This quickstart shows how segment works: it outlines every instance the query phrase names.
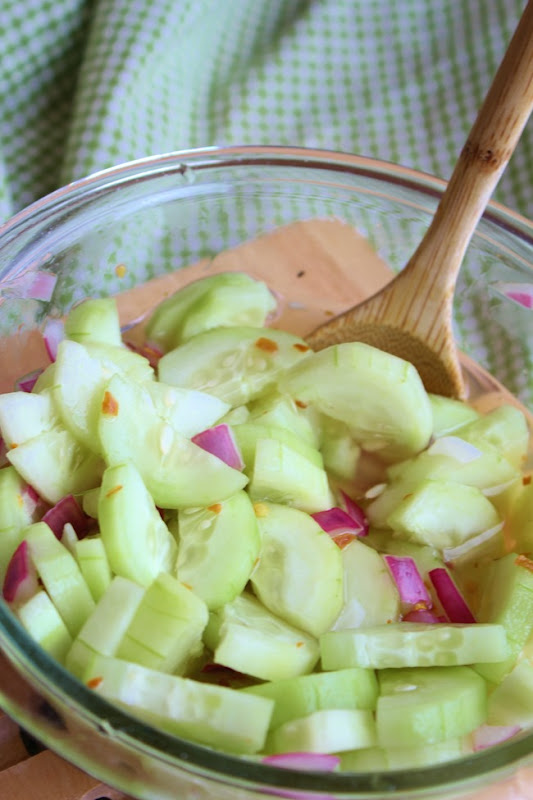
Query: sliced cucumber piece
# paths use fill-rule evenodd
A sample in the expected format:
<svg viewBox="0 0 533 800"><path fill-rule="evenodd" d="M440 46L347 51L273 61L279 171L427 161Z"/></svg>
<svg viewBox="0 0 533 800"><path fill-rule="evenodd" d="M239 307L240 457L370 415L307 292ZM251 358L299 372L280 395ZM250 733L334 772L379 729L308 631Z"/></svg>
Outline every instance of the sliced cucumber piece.
<svg viewBox="0 0 533 800"><path fill-rule="evenodd" d="M483 446L487 444L492 446L508 460L513 466L519 469L523 466L528 452L530 435L526 419L522 411L512 405L504 404L467 424L457 431L458 436L475 445Z"/></svg>
<svg viewBox="0 0 533 800"><path fill-rule="evenodd" d="M489 696L488 711L488 723L494 725L518 725L524 728L533 727L533 666L528 660L524 659L516 664L511 671L502 681L499 685L495 687Z"/></svg>
<svg viewBox="0 0 533 800"><path fill-rule="evenodd" d="M76 539L74 543L74 554L79 565L82 574L88 586L94 601L98 602L109 586L112 579L112 574L109 562L101 536L99 535L88 536L80 540Z"/></svg>
<svg viewBox="0 0 533 800"><path fill-rule="evenodd" d="M365 545L372 547L382 554L388 554L403 557L411 557L415 562L424 582L429 582L428 573L432 570L438 568L442 568L444 565L441 553L433 547L422 545L396 538L388 531L371 531L364 541ZM374 622L371 624L378 624Z"/></svg>
<svg viewBox="0 0 533 800"><path fill-rule="evenodd" d="M427 445L432 431L432 413L428 397L416 369L408 362L360 342L352 342L332 346L312 355L291 369L280 382L280 389L298 400L316 405L323 413L348 425L356 442L364 449L378 452L383 459L398 460L417 453Z"/></svg>
<svg viewBox="0 0 533 800"><path fill-rule="evenodd" d="M347 425L334 419L324 417L322 429L322 440L321 451L324 462L325 469L337 479L353 482L355 478L360 458L361 449L354 439Z"/></svg>
<svg viewBox="0 0 533 800"><path fill-rule="evenodd" d="M268 736L265 748L267 752L276 753L301 752L333 753L360 748L367 748L376 745L376 726L372 712L368 710L331 709L315 711L303 718L288 721L275 730Z"/></svg>
<svg viewBox="0 0 533 800"><path fill-rule="evenodd" d="M116 346L96 341L85 341L84 346L90 356L101 361L103 365L109 372L108 377L112 374L116 373L124 375L130 379L139 383L143 383L153 381L155 377L154 371L147 358L131 350L125 346Z"/></svg>
<svg viewBox="0 0 533 800"><path fill-rule="evenodd" d="M120 324L116 300L110 296L106 298L90 298L83 301L70 310L65 321L65 336L70 339L83 344L87 341L94 341L117 346L121 346L122 342Z"/></svg>
<svg viewBox="0 0 533 800"><path fill-rule="evenodd" d="M63 497L70 494L78 494L95 487L99 484L104 466L100 458L80 445L68 430L53 429L42 433L8 452L7 457L17 471L37 492L40 496L53 506Z"/></svg>
<svg viewBox="0 0 533 800"><path fill-rule="evenodd" d="M189 438L211 427L221 419L228 411L230 407L227 403L212 395L194 390L170 386L158 381L145 383L145 388L153 403L154 408L159 417L169 423L177 431L185 437Z"/></svg>
<svg viewBox="0 0 533 800"><path fill-rule="evenodd" d="M72 638L66 625L49 596L44 590L40 590L16 610L17 615L23 626L30 635L44 650L61 663L64 663L68 651L72 644Z"/></svg>
<svg viewBox="0 0 533 800"><path fill-rule="evenodd" d="M118 658L136 663L164 672L182 674L190 660L203 650L202 634L208 620L208 610L202 599L169 574L161 573L147 589L121 641L116 654Z"/></svg>
<svg viewBox="0 0 533 800"><path fill-rule="evenodd" d="M404 537L419 544L431 546L440 549L456 547L479 534L496 526L501 522L500 518L493 505L478 488L452 482L428 480L421 483L397 504L394 510L387 518L387 523L390 528Z"/></svg>
<svg viewBox="0 0 533 800"><path fill-rule="evenodd" d="M98 519L98 505L100 494L100 486L82 493L81 502L82 508L85 514L93 519Z"/></svg>
<svg viewBox="0 0 533 800"><path fill-rule="evenodd" d="M340 549L314 519L304 512L281 505L265 503L258 521L262 544L258 564L251 577L251 582L255 592L261 601L270 611L296 627L315 636L328 630L341 611L343 599L343 563Z"/></svg>
<svg viewBox="0 0 533 800"><path fill-rule="evenodd" d="M234 425L232 429L238 446L245 464L245 472L248 476L253 472L258 442L263 439L275 439L306 458L317 467L323 468L324 464L322 456L318 450L289 429L267 424L250 422L246 422L242 424Z"/></svg>
<svg viewBox="0 0 533 800"><path fill-rule="evenodd" d="M103 453L107 463L112 466L129 460L135 464L156 504L163 508L205 507L225 499L244 487L248 479L240 472L230 467L218 458L199 447L180 433L167 421L158 415L151 398L146 389L116 374L107 385L106 394L111 400L110 407L113 413L106 413L106 407L102 408L98 430Z"/></svg>
<svg viewBox="0 0 533 800"><path fill-rule="evenodd" d="M516 542L516 549L524 553L533 553L533 481L529 483L521 486L511 506L509 525L510 532L512 537Z"/></svg>
<svg viewBox="0 0 533 800"><path fill-rule="evenodd" d="M498 662L506 658L508 654L507 636L502 625L492 624L434 624L401 622L369 628L351 629L327 632L320 637L322 668L328 670L356 667L375 669L413 667L430 667L472 664L477 661Z"/></svg>
<svg viewBox="0 0 533 800"><path fill-rule="evenodd" d="M249 594L244 593L218 611L211 613L209 623L204 633L204 639L208 647L213 650L215 662L263 680L277 680L294 677L311 672L319 657L318 643L316 639L288 624L274 615Z"/></svg>
<svg viewBox="0 0 533 800"><path fill-rule="evenodd" d="M253 506L246 492L240 491L226 500L204 509L189 509L179 512L179 542L176 572L178 578L204 600L209 609L216 609L231 601L245 589L260 551L260 534Z"/></svg>
<svg viewBox="0 0 533 800"><path fill-rule="evenodd" d="M411 669L386 669L378 674L380 693L377 703L376 719L378 742L381 747L395 747L399 744L405 747L417 747L448 741L469 733L485 722L487 717L487 690L484 680L469 667L455 666Z"/></svg>
<svg viewBox="0 0 533 800"><path fill-rule="evenodd" d="M160 381L173 385L196 389L213 394L233 406L245 404L266 392L272 390L283 371L309 355L310 349L303 339L281 330L269 329L262 331L252 327L216 328L200 334L163 356L159 362L158 368Z"/></svg>
<svg viewBox="0 0 533 800"><path fill-rule="evenodd" d="M251 498L255 501L268 501L287 504L301 510L311 513L328 509L334 505L333 497L329 487L328 476L324 469L315 465L305 457L277 439L268 438L257 440L253 471L248 489Z"/></svg>
<svg viewBox="0 0 533 800"><path fill-rule="evenodd" d="M56 538L54 534L46 523L40 522L32 525L24 531L23 538L27 541L31 558L47 592L66 625L70 634L75 636L95 607L94 600L73 556Z"/></svg>
<svg viewBox="0 0 533 800"><path fill-rule="evenodd" d="M0 429L2 437L8 449L13 448L58 425L59 419L55 411L49 391L44 391L40 394L35 394L24 392L16 392L0 394Z"/></svg>
<svg viewBox="0 0 533 800"><path fill-rule="evenodd" d="M398 591L382 557L375 551L362 542L355 540L340 551L343 564L343 603L342 610L332 626L334 630L374 626L389 623L399 619L400 611L400 600Z"/></svg>
<svg viewBox="0 0 533 800"><path fill-rule="evenodd" d="M103 476L99 501L98 514L101 535L112 571L144 586L148 586L160 572L174 570L177 548L176 543L162 519L136 467L130 463L107 468Z"/></svg>
<svg viewBox="0 0 533 800"><path fill-rule="evenodd" d="M44 509L39 507L39 499L34 496L28 485L18 474L13 466L6 466L0 470L0 579L3 580L8 563L15 550L22 540L21 535L22 531L38 519Z"/></svg>
<svg viewBox="0 0 533 800"><path fill-rule="evenodd" d="M298 407L291 397L277 392L272 392L250 404L249 419L253 424L272 426L289 431L300 439L304 441L313 448L319 448L319 438L316 430L309 418Z"/></svg>
<svg viewBox="0 0 533 800"><path fill-rule="evenodd" d="M447 435L470 422L480 418L480 414L472 407L462 401L430 393L428 395L431 406L433 421L433 428L432 433L435 438Z"/></svg>
<svg viewBox="0 0 533 800"><path fill-rule="evenodd" d="M462 737L457 737L446 741L425 745L419 745L412 747L397 746L385 748L377 747L350 751L341 754L341 770L355 772L375 772L387 770L403 770L439 764L459 758L468 752Z"/></svg>
<svg viewBox="0 0 533 800"><path fill-rule="evenodd" d="M95 655L114 656L143 598L145 591L140 585L117 575L112 581L79 632L67 656L66 663L68 669L78 677L82 678L86 669L92 662Z"/></svg>
<svg viewBox="0 0 533 800"><path fill-rule="evenodd" d="M378 692L377 680L373 670L353 668L331 672L315 673L294 678L264 683L242 689L243 691L273 699L275 703L270 726L273 730L289 720L304 717L317 710L336 709L364 709L371 710L375 708Z"/></svg>
<svg viewBox="0 0 533 800"><path fill-rule="evenodd" d="M485 679L498 684L512 668L533 630L533 571L531 571L531 562L522 558L516 553L510 553L486 567L486 574L477 617L479 621L503 626L508 639L509 651L506 657L500 659L501 663L494 664L488 659L478 659L489 663L476 663L475 668Z"/></svg>
<svg viewBox="0 0 533 800"><path fill-rule="evenodd" d="M253 753L262 749L265 740L273 705L271 700L246 694L233 690L162 673L139 665L103 656L95 658L84 678L98 693L155 726L181 737L193 740L228 752Z"/></svg>

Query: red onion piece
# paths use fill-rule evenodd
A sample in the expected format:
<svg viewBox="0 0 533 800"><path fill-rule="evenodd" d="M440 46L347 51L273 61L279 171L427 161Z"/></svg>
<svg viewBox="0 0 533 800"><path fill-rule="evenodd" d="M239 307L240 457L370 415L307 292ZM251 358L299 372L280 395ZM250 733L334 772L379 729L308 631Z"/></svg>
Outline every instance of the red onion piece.
<svg viewBox="0 0 533 800"><path fill-rule="evenodd" d="M143 357L147 359L153 368L157 367L159 360L164 354L158 345L147 342L141 345L135 344L125 340L124 343L127 348Z"/></svg>
<svg viewBox="0 0 533 800"><path fill-rule="evenodd" d="M413 609L403 616L402 621L412 623L435 624L441 623L446 620L436 615L430 610L422 608Z"/></svg>
<svg viewBox="0 0 533 800"><path fill-rule="evenodd" d="M430 571L428 574L441 604L451 623L475 623L476 621L460 592L445 568L437 568Z"/></svg>
<svg viewBox="0 0 533 800"><path fill-rule="evenodd" d="M400 597L402 603L413 606L423 603L428 610L432 607L432 600L413 558L390 555L384 555L383 557L390 571L398 590Z"/></svg>
<svg viewBox="0 0 533 800"><path fill-rule="evenodd" d="M285 769L290 769L306 771L317 771L330 772L335 770L340 765L340 757L330 754L307 752L293 752L291 753L284 753L266 756L262 758L262 763Z"/></svg>
<svg viewBox="0 0 533 800"><path fill-rule="evenodd" d="M320 525L322 529L333 537L341 533L351 533L355 536L361 535L362 528L359 523L338 506L333 508L311 514L312 518Z"/></svg>
<svg viewBox="0 0 533 800"><path fill-rule="evenodd" d="M13 554L8 564L3 585L3 596L6 601L13 604L23 603L35 594L39 589L37 574L33 563L31 559L27 541L23 540Z"/></svg>
<svg viewBox="0 0 533 800"><path fill-rule="evenodd" d="M32 521L35 522L39 521L49 508L49 505L42 499L31 485L27 484L23 488L20 496L24 507L27 514Z"/></svg>
<svg viewBox="0 0 533 800"><path fill-rule="evenodd" d="M52 318L48 318L46 321L43 332L43 339L49 357L52 362L56 361L58 347L64 336L64 324L60 319Z"/></svg>
<svg viewBox="0 0 533 800"><path fill-rule="evenodd" d="M69 522L76 532L78 538L82 538L87 533L90 523L90 518L83 511L75 498L71 495L67 495L61 499L58 503L47 511L41 520L49 525L58 540L62 539L64 526Z"/></svg>
<svg viewBox="0 0 533 800"><path fill-rule="evenodd" d="M9 464L7 457L8 449L4 440L0 435L0 468Z"/></svg>
<svg viewBox="0 0 533 800"><path fill-rule="evenodd" d="M31 299L35 299L45 301L49 301L53 294L58 277L52 272L45 270L38 270L30 275L30 279L25 288L24 296Z"/></svg>
<svg viewBox="0 0 533 800"><path fill-rule="evenodd" d="M359 536L364 536L368 535L369 525L367 518L363 509L356 503L342 490L340 492L347 514L360 526Z"/></svg>
<svg viewBox="0 0 533 800"><path fill-rule="evenodd" d="M473 747L474 751L482 750L496 745L508 740L521 731L521 727L517 725L502 726L482 725L473 733Z"/></svg>
<svg viewBox="0 0 533 800"><path fill-rule="evenodd" d="M232 431L229 425L223 423L199 433L192 437L191 441L198 446L222 460L229 466L237 470L242 470L244 466L243 460Z"/></svg>
<svg viewBox="0 0 533 800"><path fill-rule="evenodd" d="M16 390L31 393L37 380L44 370L40 368L33 371L27 374L16 381L15 388Z"/></svg>

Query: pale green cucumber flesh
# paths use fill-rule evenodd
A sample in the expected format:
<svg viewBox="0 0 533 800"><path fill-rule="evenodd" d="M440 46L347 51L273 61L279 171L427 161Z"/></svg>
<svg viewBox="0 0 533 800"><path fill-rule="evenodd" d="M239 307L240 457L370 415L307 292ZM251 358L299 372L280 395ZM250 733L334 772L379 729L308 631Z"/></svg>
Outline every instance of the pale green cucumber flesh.
<svg viewBox="0 0 533 800"><path fill-rule="evenodd" d="M315 711L302 718L288 721L270 733L267 739L265 747L266 752L279 753L302 752L327 753L336 753L357 748L367 748L376 745L376 725L371 711L358 709L332 709Z"/></svg>
<svg viewBox="0 0 533 800"><path fill-rule="evenodd" d="M240 491L228 499L204 509L186 509L179 512L179 539L176 572L178 578L204 600L209 609L216 609L231 601L245 589L260 551L260 535L253 506L246 492Z"/></svg>
<svg viewBox="0 0 533 800"><path fill-rule="evenodd" d="M13 393L0 394L0 431L3 439L8 449L17 446L34 437L57 426L59 420L55 410L50 392L46 390L39 394L18 391Z"/></svg>
<svg viewBox="0 0 533 800"><path fill-rule="evenodd" d="M23 626L32 638L47 652L61 663L64 663L68 652L72 644L72 637L66 625L49 596L44 590L40 590L17 609L17 615Z"/></svg>
<svg viewBox="0 0 533 800"><path fill-rule="evenodd" d="M270 424L251 422L233 425L233 432L244 462L246 474L250 475L253 471L258 442L263 439L275 439L306 458L316 466L320 468L324 468L324 461L318 450L291 430Z"/></svg>
<svg viewBox="0 0 533 800"><path fill-rule="evenodd" d="M340 550L329 535L307 513L285 506L262 502L258 521L262 544L258 564L250 579L256 595L271 612L298 628L316 636L328 629L336 619L342 607L343 597L343 564Z"/></svg>
<svg viewBox="0 0 533 800"><path fill-rule="evenodd" d="M74 553L82 574L96 603L100 599L107 589L111 582L112 578L112 574L107 555L102 539L100 535L93 535L74 542Z"/></svg>
<svg viewBox="0 0 533 800"><path fill-rule="evenodd" d="M121 346L122 342L120 324L116 302L111 296L104 298L90 298L83 301L71 309L65 321L65 336L72 340L83 344L87 341L94 341L117 346Z"/></svg>
<svg viewBox="0 0 533 800"><path fill-rule="evenodd" d="M428 395L431 407L433 420L433 426L432 433L435 438L449 434L467 424L479 418L480 414L472 407L462 401L430 393Z"/></svg>
<svg viewBox="0 0 533 800"><path fill-rule="evenodd" d="M504 404L495 409L461 427L457 432L458 436L475 445L481 445L485 443L495 448L516 468L521 468L524 464L528 450L529 442L529 432L527 422L523 412L513 405Z"/></svg>
<svg viewBox="0 0 533 800"><path fill-rule="evenodd" d="M488 709L488 723L492 725L518 725L524 728L533 726L533 666L526 658L516 664L510 673L503 678L502 682L493 689L489 696Z"/></svg>

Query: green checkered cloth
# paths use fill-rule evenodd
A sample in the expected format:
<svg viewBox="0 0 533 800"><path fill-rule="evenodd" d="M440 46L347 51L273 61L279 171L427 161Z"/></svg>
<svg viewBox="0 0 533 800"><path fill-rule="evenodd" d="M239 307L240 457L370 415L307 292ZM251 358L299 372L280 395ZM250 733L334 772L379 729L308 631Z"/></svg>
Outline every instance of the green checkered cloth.
<svg viewBox="0 0 533 800"><path fill-rule="evenodd" d="M209 145L273 143L341 150L389 160L447 178L525 4L525 0L0 0L0 220L62 184L111 165L152 154ZM533 126L530 122L496 192L497 200L529 217L533 216ZM480 349L493 346L492 361L509 374L509 384L529 401L533 400L531 341L516 353L486 342L482 325L478 332ZM464 327L484 314L472 304L461 307L459 324Z"/></svg>

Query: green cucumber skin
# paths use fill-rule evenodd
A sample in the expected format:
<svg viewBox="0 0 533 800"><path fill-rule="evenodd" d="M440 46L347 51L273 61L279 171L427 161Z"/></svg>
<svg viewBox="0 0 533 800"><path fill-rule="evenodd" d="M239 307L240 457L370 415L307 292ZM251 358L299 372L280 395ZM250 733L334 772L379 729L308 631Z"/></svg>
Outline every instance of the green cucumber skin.
<svg viewBox="0 0 533 800"><path fill-rule="evenodd" d="M64 664L69 650L72 644L72 637L65 623L48 595L44 590L40 590L16 610L17 615L23 626L32 638L47 652L61 663Z"/></svg>
<svg viewBox="0 0 533 800"><path fill-rule="evenodd" d="M122 346L122 339L118 311L115 299L110 297L104 298L90 298L73 307L70 311L65 322L65 334L69 339L82 343L89 341L97 342L117 346Z"/></svg>
<svg viewBox="0 0 533 800"><path fill-rule="evenodd" d="M372 711L357 709L329 709L311 712L303 718L291 720L272 731L268 736L265 747L267 752L278 753L303 752L328 753L338 753L356 748L368 748L376 745L376 726Z"/></svg>

